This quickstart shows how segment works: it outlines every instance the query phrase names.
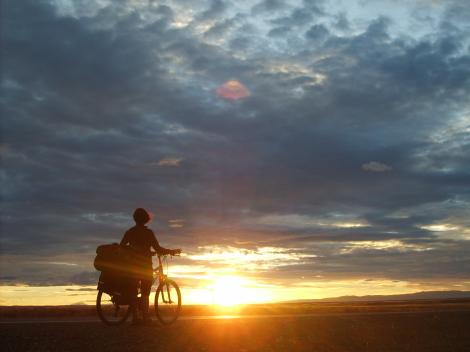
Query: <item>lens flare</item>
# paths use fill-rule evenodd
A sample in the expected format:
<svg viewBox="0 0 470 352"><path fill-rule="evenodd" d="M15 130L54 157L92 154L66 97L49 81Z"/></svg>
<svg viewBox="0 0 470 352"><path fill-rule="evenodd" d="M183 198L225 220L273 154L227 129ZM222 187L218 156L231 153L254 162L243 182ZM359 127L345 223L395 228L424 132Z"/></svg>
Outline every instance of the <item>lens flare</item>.
<svg viewBox="0 0 470 352"><path fill-rule="evenodd" d="M242 99L250 96L250 92L242 83L237 80L230 80L225 83L216 89L216 92L218 96L226 100L233 100L231 101Z"/></svg>

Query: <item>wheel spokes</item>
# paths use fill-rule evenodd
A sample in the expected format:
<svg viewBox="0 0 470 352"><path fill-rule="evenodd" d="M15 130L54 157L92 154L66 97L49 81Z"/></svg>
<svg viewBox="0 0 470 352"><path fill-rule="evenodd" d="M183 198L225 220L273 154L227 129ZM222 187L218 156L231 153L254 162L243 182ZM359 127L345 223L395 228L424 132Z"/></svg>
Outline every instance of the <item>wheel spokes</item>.
<svg viewBox="0 0 470 352"><path fill-rule="evenodd" d="M162 299L163 303L168 304L172 304L173 302L171 299L170 285L169 284L165 284L165 288L161 290ZM165 296L165 290L166 292L166 299Z"/></svg>
<svg viewBox="0 0 470 352"><path fill-rule="evenodd" d="M109 324L118 324L125 321L129 313L129 305L125 304L120 304L119 299L123 299L121 297L112 295L102 292L99 296L99 300L97 303L98 313L101 319L105 322Z"/></svg>
<svg viewBox="0 0 470 352"><path fill-rule="evenodd" d="M163 324L169 324L175 321L178 317L181 303L181 298L179 289L175 283L170 280L164 283L159 287L155 297L156 298L155 302L156 306L155 307L157 316Z"/></svg>

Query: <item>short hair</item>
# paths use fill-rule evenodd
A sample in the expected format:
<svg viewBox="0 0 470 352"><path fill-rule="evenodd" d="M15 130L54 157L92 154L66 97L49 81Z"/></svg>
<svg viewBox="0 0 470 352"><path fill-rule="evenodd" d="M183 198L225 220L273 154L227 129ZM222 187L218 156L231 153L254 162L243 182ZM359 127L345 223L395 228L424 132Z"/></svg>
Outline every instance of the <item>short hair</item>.
<svg viewBox="0 0 470 352"><path fill-rule="evenodd" d="M137 208L134 212L133 217L136 223L139 224L145 224L150 220L150 216L148 212L143 208Z"/></svg>

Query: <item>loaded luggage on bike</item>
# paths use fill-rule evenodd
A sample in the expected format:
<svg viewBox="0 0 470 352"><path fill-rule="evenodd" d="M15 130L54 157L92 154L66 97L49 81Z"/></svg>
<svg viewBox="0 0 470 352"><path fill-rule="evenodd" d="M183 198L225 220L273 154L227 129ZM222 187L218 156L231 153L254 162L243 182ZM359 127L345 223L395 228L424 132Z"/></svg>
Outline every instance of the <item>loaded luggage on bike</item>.
<svg viewBox="0 0 470 352"><path fill-rule="evenodd" d="M97 254L94 261L94 265L97 270L101 272L97 289L109 294L115 295L121 304L128 304L132 295L134 295L138 281L142 275L141 261L139 253L128 246L124 246L114 243L114 244L99 245L96 251Z"/></svg>

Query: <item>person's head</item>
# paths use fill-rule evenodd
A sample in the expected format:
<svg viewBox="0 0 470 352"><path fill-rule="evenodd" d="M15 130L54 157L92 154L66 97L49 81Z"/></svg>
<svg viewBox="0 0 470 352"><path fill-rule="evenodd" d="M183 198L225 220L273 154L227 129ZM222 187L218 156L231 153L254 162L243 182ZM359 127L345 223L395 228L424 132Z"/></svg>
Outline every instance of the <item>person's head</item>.
<svg viewBox="0 0 470 352"><path fill-rule="evenodd" d="M150 221L150 216L148 212L145 209L141 208L137 208L134 212L133 217L137 225L143 225Z"/></svg>

